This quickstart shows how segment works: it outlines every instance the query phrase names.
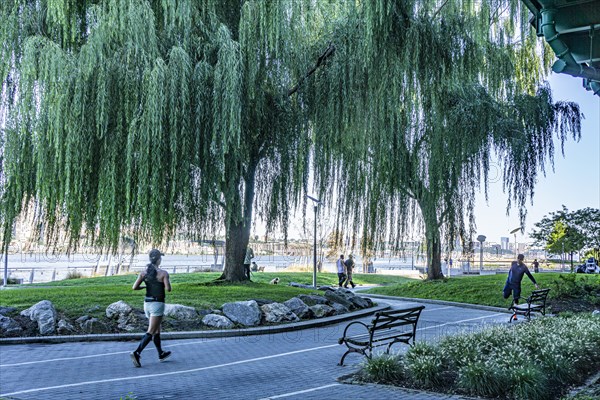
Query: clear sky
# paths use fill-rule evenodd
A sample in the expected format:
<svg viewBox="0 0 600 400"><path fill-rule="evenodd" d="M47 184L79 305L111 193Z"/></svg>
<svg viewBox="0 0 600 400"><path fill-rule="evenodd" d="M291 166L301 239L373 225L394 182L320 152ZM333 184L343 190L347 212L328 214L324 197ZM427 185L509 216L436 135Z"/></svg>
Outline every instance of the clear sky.
<svg viewBox="0 0 600 400"><path fill-rule="evenodd" d="M582 137L579 142L569 141L565 143L564 158L561 153L559 140L555 140L556 147L554 165L554 171L547 167L546 176L540 175L534 192L533 203L528 204L524 235L517 234L517 241L526 242L531 240L528 235L532 230L535 223L551 212L559 210L564 204L571 212L586 207L600 208L600 98L583 88L581 79L562 74L552 74L549 79L555 101L564 100L578 103L585 117L582 123ZM487 235L487 241L498 242L502 236L513 238L508 232L519 226L518 213L514 209L506 216L507 195L502 192L502 186L499 182L490 185L488 203L481 194L475 208L477 234Z"/></svg>

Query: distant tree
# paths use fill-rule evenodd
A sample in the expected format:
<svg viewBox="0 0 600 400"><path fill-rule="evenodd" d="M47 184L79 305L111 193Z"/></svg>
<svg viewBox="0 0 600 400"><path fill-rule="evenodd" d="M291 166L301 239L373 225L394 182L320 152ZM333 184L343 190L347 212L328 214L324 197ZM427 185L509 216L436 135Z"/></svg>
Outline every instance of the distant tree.
<svg viewBox="0 0 600 400"><path fill-rule="evenodd" d="M529 235L536 240L533 244L544 246L548 251L556 254L565 252L570 254L571 262L572 263L573 252L577 252L582 250L586 250L597 256L600 250L600 209L586 208L571 212L563 205L561 210L552 212L548 215L543 217L542 220L534 224L534 230Z"/></svg>

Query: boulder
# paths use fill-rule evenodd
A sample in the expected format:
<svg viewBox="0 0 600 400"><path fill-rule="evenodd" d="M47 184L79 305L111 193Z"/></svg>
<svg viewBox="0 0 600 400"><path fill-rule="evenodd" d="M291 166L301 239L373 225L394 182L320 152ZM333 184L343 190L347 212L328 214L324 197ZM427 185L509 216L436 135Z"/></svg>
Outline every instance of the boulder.
<svg viewBox="0 0 600 400"><path fill-rule="evenodd" d="M106 325L101 322L96 318L88 318L81 326L82 330L86 333L91 334L97 334L106 333L107 329Z"/></svg>
<svg viewBox="0 0 600 400"><path fill-rule="evenodd" d="M311 313L309 308L307 304L297 297L294 297L282 303L286 306L295 314L300 318L304 319L311 317Z"/></svg>
<svg viewBox="0 0 600 400"><path fill-rule="evenodd" d="M45 335L50 335L56 333L56 325L57 313L51 301L44 300L21 312L20 315L28 317L33 321L37 322L40 334Z"/></svg>
<svg viewBox="0 0 600 400"><path fill-rule="evenodd" d="M243 301L223 304L222 310L225 316L234 322L246 326L256 326L260 324L262 313L256 301L251 300L249 301Z"/></svg>
<svg viewBox="0 0 600 400"><path fill-rule="evenodd" d="M0 315L4 315L5 316L14 312L18 310L17 309L13 307L6 307L0 306Z"/></svg>
<svg viewBox="0 0 600 400"><path fill-rule="evenodd" d="M335 291L325 291L324 295L330 302L334 303L338 303L349 309L355 309L356 307L354 303L343 293L342 293Z"/></svg>
<svg viewBox="0 0 600 400"><path fill-rule="evenodd" d="M322 296L316 295L308 295L302 294L297 296L297 297L310 307L311 306L318 304L328 304L328 300Z"/></svg>
<svg viewBox="0 0 600 400"><path fill-rule="evenodd" d="M266 304L260 307L263 313L264 313L265 321L270 323L291 322L295 322L299 321L299 317L286 306L286 305L279 303L273 303L269 304Z"/></svg>
<svg viewBox="0 0 600 400"><path fill-rule="evenodd" d="M65 335L72 334L76 332L74 326L64 319L62 319L58 321L57 328L57 333L61 335Z"/></svg>
<svg viewBox="0 0 600 400"><path fill-rule="evenodd" d="M300 288L313 289L313 286L311 285L303 284L294 282L290 282L289 285L289 286L296 287Z"/></svg>
<svg viewBox="0 0 600 400"><path fill-rule="evenodd" d="M600 318L600 310L595 310L592 312L592 316L598 318Z"/></svg>
<svg viewBox="0 0 600 400"><path fill-rule="evenodd" d="M166 304L165 307L164 315L170 317L180 320L194 320L198 318L198 314L195 308L187 306L176 304Z"/></svg>
<svg viewBox="0 0 600 400"><path fill-rule="evenodd" d="M106 315L109 319L119 319L123 316L128 316L132 312L133 308L123 301L120 301L113 303L108 306L105 311Z"/></svg>
<svg viewBox="0 0 600 400"><path fill-rule="evenodd" d="M359 309L371 307L373 303L370 299L367 299L357 295L351 291L343 288L339 288L333 292L326 292L325 295L329 300L335 301L346 306L350 309ZM342 298L351 303L350 307L342 301L334 300Z"/></svg>
<svg viewBox="0 0 600 400"><path fill-rule="evenodd" d="M309 307L309 308L314 316L316 317L314 318L320 318L332 315L336 314L335 313L335 309L330 306L323 304L317 304L315 305Z"/></svg>
<svg viewBox="0 0 600 400"><path fill-rule="evenodd" d="M0 333L4 336L19 336L23 330L19 323L15 320L9 317L4 316L0 314Z"/></svg>
<svg viewBox="0 0 600 400"><path fill-rule="evenodd" d="M256 301L259 307L264 306L262 305L268 304L275 303L275 301L267 299L254 299L254 301Z"/></svg>
<svg viewBox="0 0 600 400"><path fill-rule="evenodd" d="M349 309L343 305L342 304L333 302L332 304L331 302L331 307L334 308L335 312L336 315L343 314L349 312Z"/></svg>
<svg viewBox="0 0 600 400"><path fill-rule="evenodd" d="M221 315L213 314L208 314L202 319L202 323L207 326L222 329L231 329L234 325L232 321L226 317Z"/></svg>

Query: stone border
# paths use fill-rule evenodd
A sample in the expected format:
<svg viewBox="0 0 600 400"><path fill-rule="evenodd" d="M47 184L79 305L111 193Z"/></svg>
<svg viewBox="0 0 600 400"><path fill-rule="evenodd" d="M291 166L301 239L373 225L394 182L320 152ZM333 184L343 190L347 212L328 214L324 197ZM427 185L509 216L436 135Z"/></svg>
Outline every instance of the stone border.
<svg viewBox="0 0 600 400"><path fill-rule="evenodd" d="M334 316L303 321L295 323L238 329L177 332L161 332L161 336L162 340L179 339L208 338L218 338L280 333L323 326L352 319L364 317L390 308L390 304L382 303L369 308ZM139 340L143 332L136 333L75 335L27 337L0 338L0 345L42 343L50 343L55 344L59 343L80 342L103 341L128 341Z"/></svg>

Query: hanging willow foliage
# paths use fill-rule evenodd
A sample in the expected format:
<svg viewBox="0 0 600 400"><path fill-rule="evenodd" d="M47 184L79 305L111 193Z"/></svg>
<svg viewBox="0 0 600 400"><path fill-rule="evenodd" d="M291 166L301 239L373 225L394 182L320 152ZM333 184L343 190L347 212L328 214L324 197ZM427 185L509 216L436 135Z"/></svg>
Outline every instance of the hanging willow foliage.
<svg viewBox="0 0 600 400"><path fill-rule="evenodd" d="M581 114L575 103L552 103L550 90L540 82L548 68L547 59L539 55L534 33L528 26L527 9L517 0L476 1L472 0L437 1L433 0L403 1L375 0L361 3L347 2L345 14L355 16L340 27L336 41L336 56L327 68L319 71L306 96L311 102L311 119L314 129L317 186L322 197L333 199L329 188L335 185L337 204L350 231L363 230L362 249L389 240L398 245L410 234L415 223L424 227L430 278L441 278L440 260L442 239L451 246L457 236L469 243L474 227L473 209L475 197L481 186L487 191L488 169L495 158L502 164L504 184L512 204L517 205L522 224L525 217L525 204L532 194L537 175L553 155L553 137L558 136L562 142L569 136L579 139Z"/></svg>
<svg viewBox="0 0 600 400"><path fill-rule="evenodd" d="M288 212L297 206L308 180L308 154L311 143L302 114L301 96L290 98L286 93L310 66L312 54L308 49L317 43L312 36L322 20L321 6L311 1L115 0L20 0L0 3L0 80L2 84L2 109L7 121L2 133L0 190L4 244L10 240L12 222L20 215L35 209L36 223L43 222L48 239L55 243L66 229L71 249L79 244L82 232L89 243L114 250L124 234L145 242L159 243L181 231L195 237L217 233L224 222L233 246L227 252L228 278L238 280L252 222L253 206L270 227L287 226Z"/></svg>

